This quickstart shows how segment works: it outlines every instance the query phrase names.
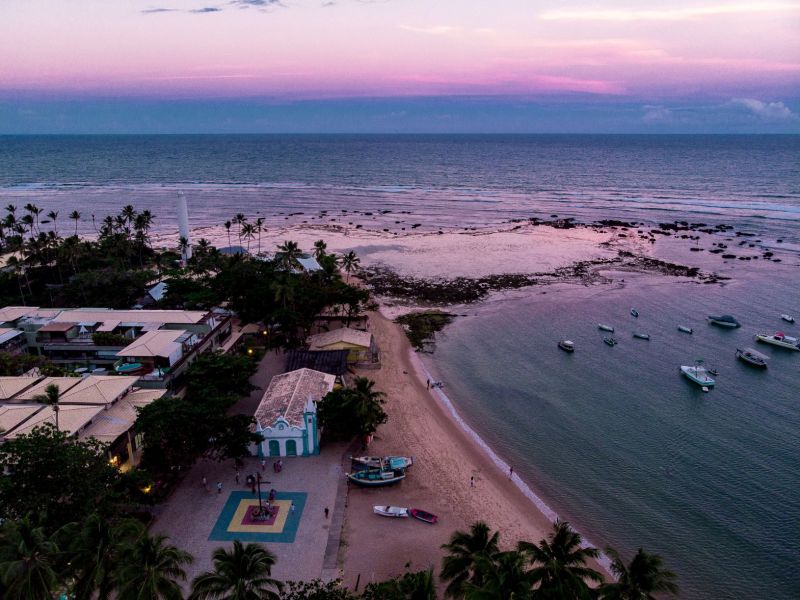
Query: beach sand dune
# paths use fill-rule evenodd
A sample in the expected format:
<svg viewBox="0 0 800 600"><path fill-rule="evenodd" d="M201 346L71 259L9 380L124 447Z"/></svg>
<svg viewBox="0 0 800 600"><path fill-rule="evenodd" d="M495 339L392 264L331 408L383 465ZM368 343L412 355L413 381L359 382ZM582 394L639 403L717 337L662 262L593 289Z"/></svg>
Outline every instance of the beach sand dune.
<svg viewBox="0 0 800 600"><path fill-rule="evenodd" d="M416 367L416 361L402 329L378 313L369 314L372 331L381 350L382 364L380 370L365 370L359 374L374 379L376 389L386 392L389 422L381 427L368 450L370 454L411 454L416 460L405 481L396 486L382 489L363 489L350 486L344 534L344 580L351 589L359 580L360 590L367 583L402 574L406 571L433 568L438 575L442 554L441 546L456 529L465 530L476 520L485 520L492 528L501 530L501 544L508 548L521 538L537 542L548 533L551 524L461 428L428 390ZM422 508L440 516L440 523L432 526L415 520L389 519L372 514L372 505L391 505ZM470 477L476 478L474 487L470 486Z"/></svg>

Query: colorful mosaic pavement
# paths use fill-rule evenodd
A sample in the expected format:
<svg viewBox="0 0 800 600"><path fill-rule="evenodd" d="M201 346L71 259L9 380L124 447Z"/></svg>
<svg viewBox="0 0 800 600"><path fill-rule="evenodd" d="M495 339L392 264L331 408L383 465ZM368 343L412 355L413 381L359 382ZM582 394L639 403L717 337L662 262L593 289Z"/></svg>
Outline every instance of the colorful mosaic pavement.
<svg viewBox="0 0 800 600"><path fill-rule="evenodd" d="M272 510L269 518L263 519L256 517L259 504L257 497L250 492L237 491L230 494L208 539L212 541L230 541L236 539L243 541L262 542L293 543L305 506L307 494L299 492L277 492L271 504ZM267 494L262 493L262 505L267 505Z"/></svg>

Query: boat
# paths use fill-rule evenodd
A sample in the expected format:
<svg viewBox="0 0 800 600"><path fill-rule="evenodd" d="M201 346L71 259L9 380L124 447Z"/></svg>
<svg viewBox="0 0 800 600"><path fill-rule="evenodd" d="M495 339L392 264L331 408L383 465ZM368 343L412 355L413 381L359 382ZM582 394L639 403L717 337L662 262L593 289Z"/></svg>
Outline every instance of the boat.
<svg viewBox="0 0 800 600"><path fill-rule="evenodd" d="M789 323L795 323L795 319L793 316L786 314L782 314L781 317L783 320Z"/></svg>
<svg viewBox="0 0 800 600"><path fill-rule="evenodd" d="M406 476L404 471L382 470L366 470L362 471L358 471L347 474L348 479L357 485L364 487L379 487L391 485L403 480Z"/></svg>
<svg viewBox="0 0 800 600"><path fill-rule="evenodd" d="M717 316L709 315L708 318L711 324L721 327L728 328L737 328L742 325L731 315L723 315Z"/></svg>
<svg viewBox="0 0 800 600"><path fill-rule="evenodd" d="M678 330L685 333L689 334L693 334L693 330L691 327L685 326L678 326Z"/></svg>
<svg viewBox="0 0 800 600"><path fill-rule="evenodd" d="M598 329L603 331L614 332L614 328L612 326L603 324L598 324Z"/></svg>
<svg viewBox="0 0 800 600"><path fill-rule="evenodd" d="M358 457L351 457L352 465L367 468L389 470L398 470L405 469L413 465L414 461L413 457L399 456L387 456L383 457L373 456L362 456Z"/></svg>
<svg viewBox="0 0 800 600"><path fill-rule="evenodd" d="M749 364L761 368L766 368L768 357L765 355L749 347L743 350L739 349L736 350L736 357Z"/></svg>
<svg viewBox="0 0 800 600"><path fill-rule="evenodd" d="M783 348L791 350L800 351L800 340L794 337L788 336L781 332L777 332L773 335L763 334L757 334L755 337L758 341L774 345Z"/></svg>
<svg viewBox="0 0 800 600"><path fill-rule="evenodd" d="M567 352L574 352L574 344L572 341L568 340L562 340L558 342L558 347Z"/></svg>
<svg viewBox="0 0 800 600"><path fill-rule="evenodd" d="M384 506L373 506L373 512L378 515L386 517L395 518L409 518L409 511L406 507Z"/></svg>
<svg viewBox="0 0 800 600"><path fill-rule="evenodd" d="M606 344L613 347L614 346L618 343L616 339L612 337L604 337L603 340Z"/></svg>
<svg viewBox="0 0 800 600"><path fill-rule="evenodd" d="M639 316L639 312L634 308L633 307L630 311L630 313L633 317L638 318Z"/></svg>
<svg viewBox="0 0 800 600"><path fill-rule="evenodd" d="M702 361L697 361L694 366L680 366L680 371L691 381L701 386L704 392L708 392L709 388L715 385L715 380L710 377L706 369L701 365Z"/></svg>
<svg viewBox="0 0 800 600"><path fill-rule="evenodd" d="M650 340L650 335L645 333L640 333L634 332L633 335L634 338L645 340Z"/></svg>
<svg viewBox="0 0 800 600"><path fill-rule="evenodd" d="M427 512L420 509L414 508L409 509L409 514L413 517L421 521L431 524L437 523L438 519L436 515Z"/></svg>

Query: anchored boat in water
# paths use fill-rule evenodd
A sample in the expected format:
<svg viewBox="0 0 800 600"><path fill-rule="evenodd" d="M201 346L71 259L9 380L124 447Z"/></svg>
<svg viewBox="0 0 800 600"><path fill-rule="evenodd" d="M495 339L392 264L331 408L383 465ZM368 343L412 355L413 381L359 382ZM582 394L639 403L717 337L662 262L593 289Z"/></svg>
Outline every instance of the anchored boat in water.
<svg viewBox="0 0 800 600"><path fill-rule="evenodd" d="M604 337L603 340L606 344L613 347L617 344L617 340L613 337Z"/></svg>
<svg viewBox="0 0 800 600"><path fill-rule="evenodd" d="M736 357L753 366L766 369L768 357L765 355L749 347L742 350L737 348L736 353Z"/></svg>
<svg viewBox="0 0 800 600"><path fill-rule="evenodd" d="M721 327L728 328L737 328L742 325L731 315L723 315L717 316L709 315L708 318L711 324Z"/></svg>
<svg viewBox="0 0 800 600"><path fill-rule="evenodd" d="M783 320L789 323L795 323L795 319L793 316L786 314L782 314L781 317Z"/></svg>
<svg viewBox="0 0 800 600"><path fill-rule="evenodd" d="M689 334L693 334L693 329L690 327L680 325L682 326L678 326L678 330L685 333Z"/></svg>
<svg viewBox="0 0 800 600"><path fill-rule="evenodd" d="M574 352L575 348L573 342L569 340L562 340L558 342L558 347L567 352Z"/></svg>
<svg viewBox="0 0 800 600"><path fill-rule="evenodd" d="M650 335L645 333L640 333L634 332L633 335L634 338L645 340L650 340Z"/></svg>
<svg viewBox="0 0 800 600"><path fill-rule="evenodd" d="M783 348L791 350L800 351L800 340L794 337L788 336L781 332L777 332L773 335L763 334L757 334L755 337L758 341L774 345Z"/></svg>
<svg viewBox="0 0 800 600"><path fill-rule="evenodd" d="M604 324L598 324L598 329L604 331L610 332L614 333L614 327Z"/></svg>
<svg viewBox="0 0 800 600"><path fill-rule="evenodd" d="M631 308L630 313L633 317L638 318L639 316L639 312L635 308Z"/></svg>
<svg viewBox="0 0 800 600"><path fill-rule="evenodd" d="M680 366L680 370L684 376L688 378L691 381L699 385L703 390L705 392L709 391L709 388L715 385L715 380L709 375L707 370L702 365L702 361L697 361L695 365L691 366Z"/></svg>

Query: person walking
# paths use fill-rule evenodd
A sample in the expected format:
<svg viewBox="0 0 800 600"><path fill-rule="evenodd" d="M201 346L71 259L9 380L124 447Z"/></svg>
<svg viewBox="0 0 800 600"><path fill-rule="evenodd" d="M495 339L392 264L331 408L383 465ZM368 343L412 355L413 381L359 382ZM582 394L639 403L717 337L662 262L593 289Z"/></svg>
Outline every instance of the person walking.
<svg viewBox="0 0 800 600"><path fill-rule="evenodd" d="M235 474L235 481L237 485L240 483L240 473L238 469L236 469Z"/></svg>
<svg viewBox="0 0 800 600"><path fill-rule="evenodd" d="M261 463L261 470L264 471L265 471L266 467L266 460L262 458Z"/></svg>
<svg viewBox="0 0 800 600"><path fill-rule="evenodd" d="M203 474L202 480L202 484L205 490L208 491L208 481L206 476L204 475Z"/></svg>
<svg viewBox="0 0 800 600"><path fill-rule="evenodd" d="M328 519L329 515L329 508L327 507L325 507L324 512L325 518Z"/></svg>
<svg viewBox="0 0 800 600"><path fill-rule="evenodd" d="M474 486L474 476L471 476L470 479L470 487L473 488Z"/></svg>
<svg viewBox="0 0 800 600"><path fill-rule="evenodd" d="M221 494L223 489L223 485L222 482L217 482L217 488L218 494Z"/></svg>
<svg viewBox="0 0 800 600"><path fill-rule="evenodd" d="M510 466L509 471L509 479L513 478L513 466Z"/></svg>
<svg viewBox="0 0 800 600"><path fill-rule="evenodd" d="M293 502L292 502L290 506L290 515L293 517L295 513L295 506Z"/></svg>

